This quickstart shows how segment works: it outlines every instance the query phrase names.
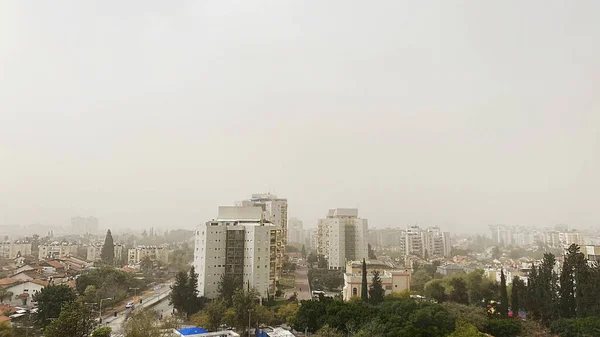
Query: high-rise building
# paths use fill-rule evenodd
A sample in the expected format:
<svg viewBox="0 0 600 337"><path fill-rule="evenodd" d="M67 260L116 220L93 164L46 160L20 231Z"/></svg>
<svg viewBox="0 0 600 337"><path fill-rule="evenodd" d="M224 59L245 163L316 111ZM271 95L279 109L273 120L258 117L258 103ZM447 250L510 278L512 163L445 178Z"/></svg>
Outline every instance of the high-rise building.
<svg viewBox="0 0 600 337"><path fill-rule="evenodd" d="M513 233L510 227L505 225L490 225L489 227L491 231L491 236L494 243L498 245L503 246L511 245L513 242Z"/></svg>
<svg viewBox="0 0 600 337"><path fill-rule="evenodd" d="M86 259L92 262L100 261L103 247L103 243L96 243L87 246L87 250ZM115 265L119 265L125 261L121 261L122 256L123 252L123 244L114 243L114 257Z"/></svg>
<svg viewBox="0 0 600 337"><path fill-rule="evenodd" d="M198 277L198 287L199 295L214 299L219 295L217 289L222 276L228 274L236 277L240 286L246 286L254 288L266 299L274 290L270 281L271 275L271 264L272 244L275 240L276 231L273 231L274 225L263 217L263 211L261 207L247 206L220 206L217 218L198 226L196 230L194 264Z"/></svg>
<svg viewBox="0 0 600 337"><path fill-rule="evenodd" d="M430 227L426 229L422 229L418 225L408 226L406 230L402 232L399 249L404 256L413 255L425 258L425 257L440 256L449 257L451 253L451 241L449 232L442 232L440 228L436 226Z"/></svg>
<svg viewBox="0 0 600 337"><path fill-rule="evenodd" d="M302 221L299 220L294 218L290 218L288 222L288 229L287 231L288 237L287 241L289 242L300 243L304 244L305 240L305 230L303 229L303 225Z"/></svg>
<svg viewBox="0 0 600 337"><path fill-rule="evenodd" d="M71 218L72 233L82 235L91 234L95 235L98 234L99 228L99 222L97 218L91 216L86 218L82 217L75 217Z"/></svg>
<svg viewBox="0 0 600 337"><path fill-rule="evenodd" d="M360 260L364 258L368 258L368 226L367 219L358 218L358 209L352 209L338 208L329 210L325 219L318 220L318 241L317 248L318 254L324 255L328 262L329 269L344 269L347 261Z"/></svg>
<svg viewBox="0 0 600 337"><path fill-rule="evenodd" d="M271 247L271 275L270 280L271 284L271 288L274 288L277 281L281 276L284 260L285 262L285 250L287 243L288 219L288 206L287 199L279 198L275 195L267 193L268 194L253 194L251 199L242 201L238 206L248 206L261 207L263 214L263 218L274 226L272 229L274 237Z"/></svg>

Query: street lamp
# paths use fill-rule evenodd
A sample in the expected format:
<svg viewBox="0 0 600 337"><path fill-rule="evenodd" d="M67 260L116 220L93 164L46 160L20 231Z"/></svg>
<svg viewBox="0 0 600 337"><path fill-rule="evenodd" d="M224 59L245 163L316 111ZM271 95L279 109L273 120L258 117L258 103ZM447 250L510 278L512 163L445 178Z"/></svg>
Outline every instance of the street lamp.
<svg viewBox="0 0 600 337"><path fill-rule="evenodd" d="M248 309L249 316L248 325L248 336L250 336L251 330L251 313L253 309Z"/></svg>
<svg viewBox="0 0 600 337"><path fill-rule="evenodd" d="M100 300L99 313L99 322L101 325L102 321L102 302L105 300L111 300L114 298L105 298Z"/></svg>

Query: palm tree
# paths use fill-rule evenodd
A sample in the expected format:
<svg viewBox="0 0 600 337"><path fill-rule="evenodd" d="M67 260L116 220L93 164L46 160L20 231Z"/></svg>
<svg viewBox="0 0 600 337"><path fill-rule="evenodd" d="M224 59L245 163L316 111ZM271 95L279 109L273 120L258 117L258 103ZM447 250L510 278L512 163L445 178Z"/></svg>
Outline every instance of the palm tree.
<svg viewBox="0 0 600 337"><path fill-rule="evenodd" d="M3 289L1 290L0 291L0 303L3 303L4 300L10 300L14 294L11 292L4 289Z"/></svg>

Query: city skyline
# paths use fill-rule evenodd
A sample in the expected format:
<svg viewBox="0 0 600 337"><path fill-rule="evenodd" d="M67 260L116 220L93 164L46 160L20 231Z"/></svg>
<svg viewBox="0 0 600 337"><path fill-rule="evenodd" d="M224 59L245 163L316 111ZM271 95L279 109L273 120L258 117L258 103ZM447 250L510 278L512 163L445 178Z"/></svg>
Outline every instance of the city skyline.
<svg viewBox="0 0 600 337"><path fill-rule="evenodd" d="M191 228L213 214L214 208L253 191L271 191L289 199L289 213L311 228L328 207L358 208L373 226L438 225L454 232L472 232L496 223L550 226L560 223L583 228L600 225L596 194L600 186L600 102L596 94L600 75L600 23L594 15L600 11L599 1L558 2L534 1L471 2L467 3L382 1L378 6L337 0L287 3L256 1L234 4L220 1L171 3L135 0L124 3L65 2L46 4L8 1L0 4L0 62L3 66L0 89L0 225L65 224L74 216L96 216L104 228L166 226Z"/></svg>

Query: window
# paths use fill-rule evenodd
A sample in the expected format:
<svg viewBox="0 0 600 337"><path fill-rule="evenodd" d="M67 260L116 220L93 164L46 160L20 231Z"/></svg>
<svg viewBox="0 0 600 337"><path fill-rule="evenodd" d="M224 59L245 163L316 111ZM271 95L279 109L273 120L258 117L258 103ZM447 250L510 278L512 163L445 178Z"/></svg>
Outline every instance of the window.
<svg viewBox="0 0 600 337"><path fill-rule="evenodd" d="M352 291L352 295L355 296L359 295L358 294L357 289L355 286Z"/></svg>
<svg viewBox="0 0 600 337"><path fill-rule="evenodd" d="M390 285L386 285L385 288L387 290L391 290L392 288L392 286Z"/></svg>

